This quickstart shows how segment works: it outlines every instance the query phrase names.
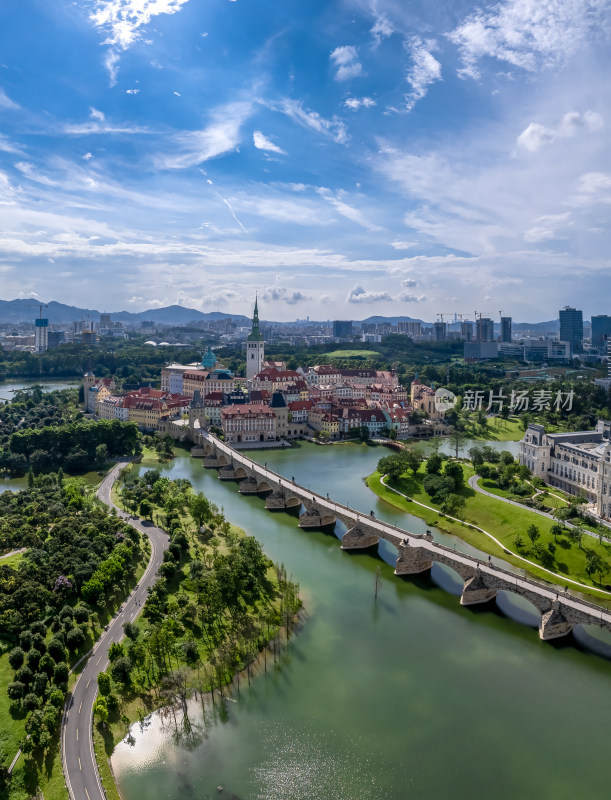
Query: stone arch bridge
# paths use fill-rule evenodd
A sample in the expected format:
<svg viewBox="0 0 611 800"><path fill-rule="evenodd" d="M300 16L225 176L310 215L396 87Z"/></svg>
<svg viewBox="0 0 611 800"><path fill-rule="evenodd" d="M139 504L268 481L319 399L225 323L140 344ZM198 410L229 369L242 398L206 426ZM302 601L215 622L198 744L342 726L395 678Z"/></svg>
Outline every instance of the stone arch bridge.
<svg viewBox="0 0 611 800"><path fill-rule="evenodd" d="M331 528L339 519L348 529L340 542L343 550L358 550L376 546L382 538L398 550L395 572L398 576L412 575L429 571L434 563L443 564L453 569L464 581L460 603L466 606L491 601L499 591L511 592L526 599L541 612L540 638L546 640L568 635L576 624L593 624L611 632L611 614L592 603L574 597L555 588L515 574L435 542L430 534L418 535L347 507L301 486L249 458L207 432L202 431L192 454L203 458L204 467L217 469L221 480L239 481L239 493L265 495L265 508L271 510L296 510L299 514L299 528Z"/></svg>

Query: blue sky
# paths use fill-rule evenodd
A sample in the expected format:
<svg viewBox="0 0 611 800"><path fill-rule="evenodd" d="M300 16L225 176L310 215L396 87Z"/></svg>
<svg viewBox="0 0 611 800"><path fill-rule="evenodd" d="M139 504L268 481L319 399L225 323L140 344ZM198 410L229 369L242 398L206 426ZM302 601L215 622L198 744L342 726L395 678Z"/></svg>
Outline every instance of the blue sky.
<svg viewBox="0 0 611 800"><path fill-rule="evenodd" d="M508 0L498 3L378 0L107 0L0 0L0 297L33 296L105 310L135 310L178 303L201 309L249 313L257 290L264 319L363 318L375 313L433 319L437 313L503 312L521 321L554 318L560 305L575 304L589 314L611 313L611 282L610 13L608 0Z"/></svg>

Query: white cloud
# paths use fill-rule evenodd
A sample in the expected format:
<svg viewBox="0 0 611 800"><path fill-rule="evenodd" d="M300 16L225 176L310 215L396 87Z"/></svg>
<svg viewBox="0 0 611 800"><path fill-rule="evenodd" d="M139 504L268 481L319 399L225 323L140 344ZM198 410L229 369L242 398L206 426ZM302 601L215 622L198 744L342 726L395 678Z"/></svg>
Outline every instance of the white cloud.
<svg viewBox="0 0 611 800"><path fill-rule="evenodd" d="M255 131L253 134L253 141L255 148L266 151L272 152L283 155L287 155L287 152L273 142L260 131Z"/></svg>
<svg viewBox="0 0 611 800"><path fill-rule="evenodd" d="M348 141L349 137L344 123L335 117L328 119L324 118L316 112L305 109L300 101L284 98L278 106L273 105L270 107L275 108L288 116L303 127L309 128L319 133L330 137L337 143L344 144Z"/></svg>
<svg viewBox="0 0 611 800"><path fill-rule="evenodd" d="M382 14L377 17L373 26L370 30L375 43L377 45L381 44L382 39L390 37L394 33L394 29L390 21L386 15Z"/></svg>
<svg viewBox="0 0 611 800"><path fill-rule="evenodd" d="M0 134L0 152L4 152L23 155L23 151L19 147L12 143L2 134Z"/></svg>
<svg viewBox="0 0 611 800"><path fill-rule="evenodd" d="M339 46L330 55L330 59L333 63L336 69L335 80L342 81L358 76L362 74L362 65L358 60L358 52L354 46Z"/></svg>
<svg viewBox="0 0 611 800"><path fill-rule="evenodd" d="M388 292L384 291L369 291L364 289L362 285L356 284L349 292L346 298L347 302L357 304L363 303L384 302L392 301L392 298Z"/></svg>
<svg viewBox="0 0 611 800"><path fill-rule="evenodd" d="M568 112L555 127L548 127L532 121L520 134L517 138L517 145L521 148L530 152L535 152L559 139L573 138L583 131L590 132L600 131L604 124L602 116L596 112L589 110L582 114L576 111Z"/></svg>
<svg viewBox="0 0 611 800"><path fill-rule="evenodd" d="M427 298L423 295L416 295L412 293L408 292L402 292L399 296L399 300L402 302L412 302L417 303L426 301Z"/></svg>
<svg viewBox="0 0 611 800"><path fill-rule="evenodd" d="M125 92L126 94L131 95L138 95L136 94L140 93L140 89L136 89L127 89Z"/></svg>
<svg viewBox="0 0 611 800"><path fill-rule="evenodd" d="M479 62L487 56L529 71L551 66L564 60L585 44L589 33L598 29L608 6L607 0L508 0L485 8L479 8L471 14L454 30L448 34L449 39L460 48L463 66L458 75L476 79L480 77Z"/></svg>
<svg viewBox="0 0 611 800"><path fill-rule="evenodd" d="M106 53L104 57L104 65L108 72L110 81L109 84L111 88L116 85L118 76L120 56L118 52L111 48Z"/></svg>
<svg viewBox="0 0 611 800"><path fill-rule="evenodd" d="M334 195L327 189L323 187L317 190L318 194L331 204L340 215L349 220L372 232L382 230L381 227L369 221L361 210L350 205L342 200L343 193L338 193L339 196Z"/></svg>
<svg viewBox="0 0 611 800"><path fill-rule="evenodd" d="M406 250L414 248L419 246L418 242L396 240L391 243L392 247L397 250Z"/></svg>
<svg viewBox="0 0 611 800"><path fill-rule="evenodd" d="M90 107L90 117L95 120L101 122L105 121L106 118L103 112L93 107Z"/></svg>
<svg viewBox="0 0 611 800"><path fill-rule="evenodd" d="M591 172L580 176L579 189L582 192L591 193L595 193L606 190L611 189L611 175L598 172Z"/></svg>
<svg viewBox="0 0 611 800"><path fill-rule="evenodd" d="M152 18L160 14L174 14L180 10L189 0L96 0L95 8L90 18L95 26L108 32L108 37L104 43L125 50L141 36L141 28L148 24Z"/></svg>
<svg viewBox="0 0 611 800"><path fill-rule="evenodd" d="M0 88L0 108L8 109L12 110L16 110L20 108L20 106L9 98L6 94L3 89Z"/></svg>
<svg viewBox="0 0 611 800"><path fill-rule="evenodd" d="M434 45L431 40L424 41L419 37L415 36L410 40L409 47L412 60L412 65L407 74L406 78L412 90L406 97L406 108L408 112L412 110L417 102L427 94L428 88L431 84L441 79L442 75L441 64L430 52Z"/></svg>
<svg viewBox="0 0 611 800"><path fill-rule="evenodd" d="M401 282L401 286L404 288L413 288L417 286L418 282L414 279L403 279Z"/></svg>
<svg viewBox="0 0 611 800"><path fill-rule="evenodd" d="M566 237L558 232L558 229L565 228L571 224L571 212L564 212L564 213L552 215L543 215L535 220L536 225L526 231L524 235L525 242L538 243Z"/></svg>
<svg viewBox="0 0 611 800"><path fill-rule="evenodd" d="M252 112L252 104L247 102L237 102L216 109L212 115L212 123L202 130L179 133L174 137L172 150L165 153L158 154L155 158L156 166L165 169L182 169L197 165L232 151L237 147L240 141L240 130L242 125Z"/></svg>
<svg viewBox="0 0 611 800"><path fill-rule="evenodd" d="M361 107L368 108L376 106L376 101L370 97L365 96L361 98L352 97L348 98L344 101L344 105L351 110L356 111Z"/></svg>
<svg viewBox="0 0 611 800"><path fill-rule="evenodd" d="M306 294L299 290L293 290L278 286L274 286L264 290L260 295L260 298L268 302L273 301L285 303L289 305L294 305L312 299L311 295Z"/></svg>

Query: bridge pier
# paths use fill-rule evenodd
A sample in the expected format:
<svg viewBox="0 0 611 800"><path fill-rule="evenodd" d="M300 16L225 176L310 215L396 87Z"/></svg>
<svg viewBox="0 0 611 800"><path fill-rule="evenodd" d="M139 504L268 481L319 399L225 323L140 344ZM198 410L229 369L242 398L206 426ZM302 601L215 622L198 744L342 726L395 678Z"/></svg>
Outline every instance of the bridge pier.
<svg viewBox="0 0 611 800"><path fill-rule="evenodd" d="M539 629L539 635L541 639L546 641L568 635L573 629L574 625L568 621L560 609L560 603L557 601L553 601L551 609L543 613Z"/></svg>
<svg viewBox="0 0 611 800"><path fill-rule="evenodd" d="M258 485L257 480L253 477L248 477L240 482L238 491L242 494L258 494Z"/></svg>
<svg viewBox="0 0 611 800"><path fill-rule="evenodd" d="M329 527L335 524L336 518L334 514L316 506L314 503L302 513L299 518L299 527L306 529Z"/></svg>
<svg viewBox="0 0 611 800"><path fill-rule="evenodd" d="M218 476L220 480L236 480L235 468L232 462L229 464L219 468L219 472Z"/></svg>
<svg viewBox="0 0 611 800"><path fill-rule="evenodd" d="M485 603L497 596L497 589L487 585L479 572L465 581L460 601L461 605L467 606L476 604Z"/></svg>
<svg viewBox="0 0 611 800"><path fill-rule="evenodd" d="M417 545L412 545L406 540L399 545L399 553L396 564L394 573L398 576L417 574L424 572L432 568L432 562L431 555L429 551Z"/></svg>
<svg viewBox="0 0 611 800"><path fill-rule="evenodd" d="M361 523L356 523L353 527L347 530L341 541L341 549L346 550L355 550L364 549L375 546L379 543L379 534L373 529L366 526Z"/></svg>
<svg viewBox="0 0 611 800"><path fill-rule="evenodd" d="M205 456L203 463L204 468L213 469L217 469L221 466L218 457L216 453L214 454Z"/></svg>
<svg viewBox="0 0 611 800"><path fill-rule="evenodd" d="M265 508L268 510L285 510L287 506L286 505L286 498L284 492L277 490L266 496Z"/></svg>

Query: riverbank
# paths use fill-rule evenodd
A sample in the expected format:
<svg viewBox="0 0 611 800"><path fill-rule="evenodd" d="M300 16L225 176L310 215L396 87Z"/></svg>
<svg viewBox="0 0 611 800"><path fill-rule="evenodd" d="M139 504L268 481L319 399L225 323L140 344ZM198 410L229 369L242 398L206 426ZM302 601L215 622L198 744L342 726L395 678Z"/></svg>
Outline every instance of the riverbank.
<svg viewBox="0 0 611 800"><path fill-rule="evenodd" d="M454 535L482 551L523 569L534 578L559 585L572 585L573 589L595 598L598 604L611 608L611 595L596 585L585 571L585 552L578 548L574 548L565 538L556 539L551 532L554 522L541 517L528 509L509 506L500 499L491 498L475 492L467 484L457 493L465 499L464 511L459 519L443 512L428 496L417 478L408 477L382 482L382 476L376 471L366 478L367 485L376 495L396 508L424 520L427 524ZM557 556L551 563L549 568L534 562L530 554L516 552L515 540L517 536L526 537L526 529L533 524L537 525L540 543L548 546L551 541ZM590 547L601 552L602 556L609 557L608 545L592 542ZM473 468L462 465L466 481L474 474Z"/></svg>
<svg viewBox="0 0 611 800"><path fill-rule="evenodd" d="M201 495L193 495L187 481L170 481L155 472L159 463L152 451L145 450L141 464L131 466L121 490L115 485L112 500L131 514L136 509L168 528L172 539L157 581L135 622L126 627L126 638L110 656L110 665L100 689L109 713L98 714L99 721L94 726L94 744L101 775L111 777L109 759L117 743L129 736L129 726L139 720L142 726L153 711L166 708L178 731L188 733L192 726L186 710L189 696L214 699L235 680L238 686L242 675L249 680L258 660L266 665L268 651L275 658L283 640L289 637L302 606L297 585L287 577L285 569L266 558L255 540L229 521ZM129 676L121 672L128 667Z"/></svg>

